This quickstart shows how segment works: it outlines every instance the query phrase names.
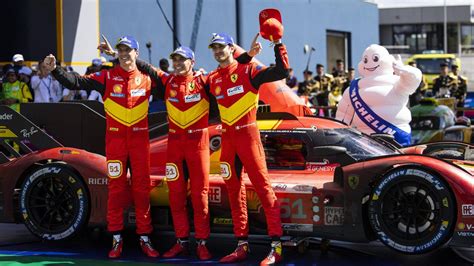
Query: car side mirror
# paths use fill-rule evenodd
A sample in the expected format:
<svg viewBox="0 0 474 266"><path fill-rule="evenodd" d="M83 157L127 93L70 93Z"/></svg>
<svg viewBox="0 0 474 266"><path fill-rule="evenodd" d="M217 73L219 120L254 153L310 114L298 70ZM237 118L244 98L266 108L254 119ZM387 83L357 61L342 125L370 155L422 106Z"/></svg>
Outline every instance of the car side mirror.
<svg viewBox="0 0 474 266"><path fill-rule="evenodd" d="M318 146L313 148L313 154L315 154L321 156L332 156L344 154L348 151L347 150L345 147L337 146Z"/></svg>
<svg viewBox="0 0 474 266"><path fill-rule="evenodd" d="M402 144L401 146L395 139L393 135L387 134L381 134L375 133L370 135L373 139L378 140L378 141L383 143L384 144L389 144L398 149L398 148L402 148Z"/></svg>

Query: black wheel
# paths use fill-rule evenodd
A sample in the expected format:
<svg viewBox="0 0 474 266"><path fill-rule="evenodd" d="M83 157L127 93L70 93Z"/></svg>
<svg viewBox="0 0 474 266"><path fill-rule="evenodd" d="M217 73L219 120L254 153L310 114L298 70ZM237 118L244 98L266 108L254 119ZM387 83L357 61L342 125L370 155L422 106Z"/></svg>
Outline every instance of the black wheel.
<svg viewBox="0 0 474 266"><path fill-rule="evenodd" d="M384 177L380 179L373 192L369 204L369 218L371 225L381 242L393 249L408 254L418 254L425 253L441 246L450 238L455 221L455 202L448 188L443 180L428 171L416 168L403 168L393 170Z"/></svg>
<svg viewBox="0 0 474 266"><path fill-rule="evenodd" d="M81 230L88 220L89 210L90 209L88 195L84 184L81 178L71 169L67 165L59 163L52 163L43 166L37 169L26 177L21 189L20 198L20 211L26 227L36 236L45 240L60 240L69 238Z"/></svg>

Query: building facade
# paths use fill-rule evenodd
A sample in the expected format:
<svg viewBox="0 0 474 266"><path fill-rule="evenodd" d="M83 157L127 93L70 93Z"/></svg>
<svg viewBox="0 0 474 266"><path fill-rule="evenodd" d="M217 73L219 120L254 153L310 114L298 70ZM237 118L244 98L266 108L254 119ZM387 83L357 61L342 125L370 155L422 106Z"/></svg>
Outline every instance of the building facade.
<svg viewBox="0 0 474 266"><path fill-rule="evenodd" d="M102 33L113 42L123 35L134 35L140 43L140 57L157 65L160 58L168 58L169 53L176 47L178 41L183 45L194 47L196 54L197 66L210 70L215 68L216 64L207 46L212 32L226 32L235 37L236 42L244 48L248 48L252 39L259 30L258 14L263 8L278 8L281 12L285 30L284 41L287 46L291 64L300 79L308 63L309 53L304 53L303 46L313 47L309 69L314 72L316 63L324 64L329 73L337 58L346 61L346 67L357 64L364 49L369 45L379 41L379 18L377 5L359 0L174 0L45 0L49 5L40 5L37 0L19 0L10 2L13 9L36 9L28 13L26 24L21 22L21 27L39 28L33 32L17 27L16 32L25 32L27 37L33 35L40 40L40 26L44 25L44 30L56 32L42 43L42 50L31 44L23 43L21 35L12 35L8 46L0 47L0 61L10 61L13 54L24 53L26 60L36 61L44 57L50 51L57 54L60 59L78 69L89 64L91 59L98 56L96 48ZM273 51L265 40L260 39L264 48L258 59L267 64L274 62ZM49 14L48 22L40 18L43 11ZM146 48L146 43L150 43L150 48ZM8 16L2 19L9 20Z"/></svg>
<svg viewBox="0 0 474 266"><path fill-rule="evenodd" d="M445 53L466 54L474 53L474 22L473 1L458 1L426 1L422 2L413 1L409 3L402 3L392 4L391 1L377 1L379 5L380 43L401 53L410 54L422 53L428 50L444 51ZM445 30L447 33L446 48L445 45Z"/></svg>

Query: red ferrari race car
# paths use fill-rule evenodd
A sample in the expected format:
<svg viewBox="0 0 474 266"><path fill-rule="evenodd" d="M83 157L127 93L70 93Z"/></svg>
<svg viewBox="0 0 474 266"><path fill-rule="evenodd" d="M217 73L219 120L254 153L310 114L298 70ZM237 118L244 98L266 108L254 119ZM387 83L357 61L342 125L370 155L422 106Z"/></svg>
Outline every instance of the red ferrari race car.
<svg viewBox="0 0 474 266"><path fill-rule="evenodd" d="M422 254L448 244L459 252L471 252L474 244L474 178L473 145L453 142L432 143L398 149L387 136L368 136L335 120L305 115L306 111L297 98L281 81L262 88L260 99L270 112L259 112L258 121L272 183L281 205L281 216L284 232L294 240L314 237L354 242L368 242L378 239L392 249L409 254ZM23 222L34 235L46 240L59 240L71 237L87 226L103 226L106 220L107 184L106 166L103 151L104 119L99 108L84 103L24 104L21 115L4 106L0 106L0 164L0 222ZM172 229L171 216L169 211L167 182L164 176L167 144L166 123L159 117L151 116L150 121L152 187L151 198L153 221L157 228ZM219 174L218 160L220 151L219 123L210 123L211 169L209 198L212 232L232 232L232 222L225 183ZM256 194L244 171L243 177L246 181L249 217L252 234L264 234L266 227L263 210ZM127 223L134 224L134 214L132 209L125 214Z"/></svg>

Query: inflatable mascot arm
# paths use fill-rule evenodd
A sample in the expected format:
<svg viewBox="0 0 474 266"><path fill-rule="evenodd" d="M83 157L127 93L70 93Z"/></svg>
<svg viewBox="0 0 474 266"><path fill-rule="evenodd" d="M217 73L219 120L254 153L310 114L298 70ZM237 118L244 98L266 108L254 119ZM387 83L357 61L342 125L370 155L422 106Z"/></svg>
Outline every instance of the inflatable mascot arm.
<svg viewBox="0 0 474 266"><path fill-rule="evenodd" d="M400 77L399 81L394 85L394 90L401 94L410 95L414 93L418 87L422 79L422 72L418 68L407 65L404 65L399 54L394 59L393 68L394 70L394 74Z"/></svg>

